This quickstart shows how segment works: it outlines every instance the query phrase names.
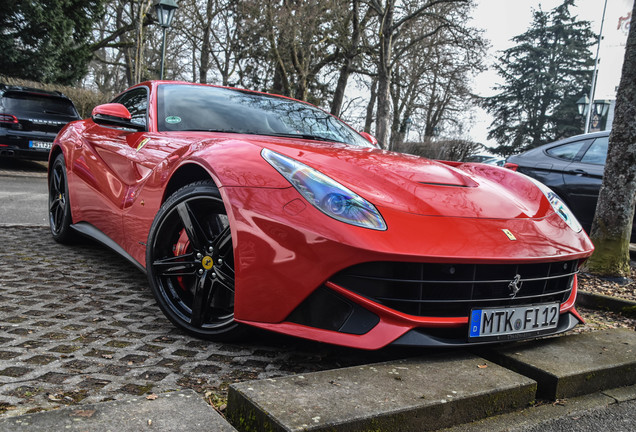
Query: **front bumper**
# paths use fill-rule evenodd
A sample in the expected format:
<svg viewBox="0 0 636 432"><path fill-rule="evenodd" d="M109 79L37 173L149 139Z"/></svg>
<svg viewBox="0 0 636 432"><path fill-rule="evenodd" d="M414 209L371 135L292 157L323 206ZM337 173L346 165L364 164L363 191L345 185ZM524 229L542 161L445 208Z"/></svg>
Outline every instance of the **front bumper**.
<svg viewBox="0 0 636 432"><path fill-rule="evenodd" d="M387 262L482 264L525 264L568 261L584 259L591 254L592 246L585 234L573 233L556 214L542 219L517 219L509 220L439 217L410 214L378 207L388 225L387 231L375 231L348 225L329 218L304 201L293 188L279 189L227 187L221 189L230 219L235 247L236 279L235 320L264 329L333 344L363 349L378 349L401 340L400 344L433 345L468 345L468 316L418 316L393 309L335 283L331 278L343 270L362 263ZM316 324L321 318L308 321L299 320L294 312L320 289L328 289L367 313L356 313L356 323L342 324L345 329ZM578 315L574 309L576 285L575 279L566 299L560 299L560 325L549 334L568 330ZM326 316L325 322L338 305L325 304L322 309L309 307ZM518 240L512 242L503 232L504 228L514 232ZM448 334L464 334L459 337L446 337L437 329L446 329ZM536 336L522 334L518 339Z"/></svg>
<svg viewBox="0 0 636 432"><path fill-rule="evenodd" d="M50 149L55 138L56 134L52 133L29 133L25 132L20 134L0 131L0 156L39 160L48 160Z"/></svg>

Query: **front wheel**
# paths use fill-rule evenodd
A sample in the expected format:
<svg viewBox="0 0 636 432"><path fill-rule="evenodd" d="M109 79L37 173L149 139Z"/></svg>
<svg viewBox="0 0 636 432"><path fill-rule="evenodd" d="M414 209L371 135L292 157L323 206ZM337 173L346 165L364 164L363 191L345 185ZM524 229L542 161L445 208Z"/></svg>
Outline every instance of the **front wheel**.
<svg viewBox="0 0 636 432"><path fill-rule="evenodd" d="M245 328L234 320L234 289L235 285L233 248L230 228L225 208L219 192L212 181L201 181L183 187L173 194L162 206L156 216L150 231L147 245L146 264L151 290L164 314L177 326L198 337L219 341L235 339L243 335Z"/></svg>

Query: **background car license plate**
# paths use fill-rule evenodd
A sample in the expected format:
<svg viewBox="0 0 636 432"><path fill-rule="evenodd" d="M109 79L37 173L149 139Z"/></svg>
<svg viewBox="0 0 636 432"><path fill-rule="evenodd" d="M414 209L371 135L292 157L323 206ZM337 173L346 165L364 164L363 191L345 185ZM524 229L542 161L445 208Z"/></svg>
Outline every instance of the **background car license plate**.
<svg viewBox="0 0 636 432"><path fill-rule="evenodd" d="M29 146L30 148L51 150L52 142L38 141L29 141Z"/></svg>
<svg viewBox="0 0 636 432"><path fill-rule="evenodd" d="M470 338L486 337L503 335L520 334L528 332L534 332L552 329L557 327L559 316L559 303L550 303L528 306L498 308L476 309L471 310L469 333Z"/></svg>

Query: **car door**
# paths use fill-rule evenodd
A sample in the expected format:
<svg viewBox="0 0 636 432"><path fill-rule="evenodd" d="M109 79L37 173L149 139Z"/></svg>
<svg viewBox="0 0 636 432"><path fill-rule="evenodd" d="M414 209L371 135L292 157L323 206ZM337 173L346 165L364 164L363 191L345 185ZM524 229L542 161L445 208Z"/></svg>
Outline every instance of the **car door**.
<svg viewBox="0 0 636 432"><path fill-rule="evenodd" d="M595 139L576 160L569 164L564 174L564 184L569 196L569 203L574 213L585 228L589 232L595 212L599 193L603 178L604 166L606 158L608 146L608 136L603 136Z"/></svg>
<svg viewBox="0 0 636 432"><path fill-rule="evenodd" d="M76 150L73 170L79 181L78 200L81 204L81 218L94 226L120 245L124 244L124 233L122 221L122 213L129 198L130 186L136 182L141 174L136 163L140 156L136 150L137 146L143 141L147 132L117 126L92 123L85 132L81 148ZM117 97L113 102L124 104L131 114L133 122L143 125L147 125L148 97L148 89L144 87L137 87Z"/></svg>
<svg viewBox="0 0 636 432"><path fill-rule="evenodd" d="M541 157L537 157L529 175L537 179L551 188L562 198L569 204L570 198L570 192L565 186L565 182L564 178L572 162L580 157L591 141L588 139L582 139L565 143L543 149L538 149L535 151L541 151Z"/></svg>

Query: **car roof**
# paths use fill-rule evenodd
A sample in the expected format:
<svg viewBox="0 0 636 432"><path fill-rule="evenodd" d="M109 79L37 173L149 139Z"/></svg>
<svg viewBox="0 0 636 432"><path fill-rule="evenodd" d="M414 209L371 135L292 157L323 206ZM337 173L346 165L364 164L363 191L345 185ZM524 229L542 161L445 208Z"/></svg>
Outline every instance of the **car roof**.
<svg viewBox="0 0 636 432"><path fill-rule="evenodd" d="M578 141L586 139L590 139L600 137L607 136L610 134L610 130L606 130L602 131L599 131L585 134L581 134L573 136L556 141L545 144L536 148L542 148L546 146L550 146L555 145L568 143L574 141Z"/></svg>
<svg viewBox="0 0 636 432"><path fill-rule="evenodd" d="M32 94L36 94L41 96L58 97L67 98L64 94L58 91L52 91L17 85L8 85L0 83L0 96L7 92L14 92Z"/></svg>

